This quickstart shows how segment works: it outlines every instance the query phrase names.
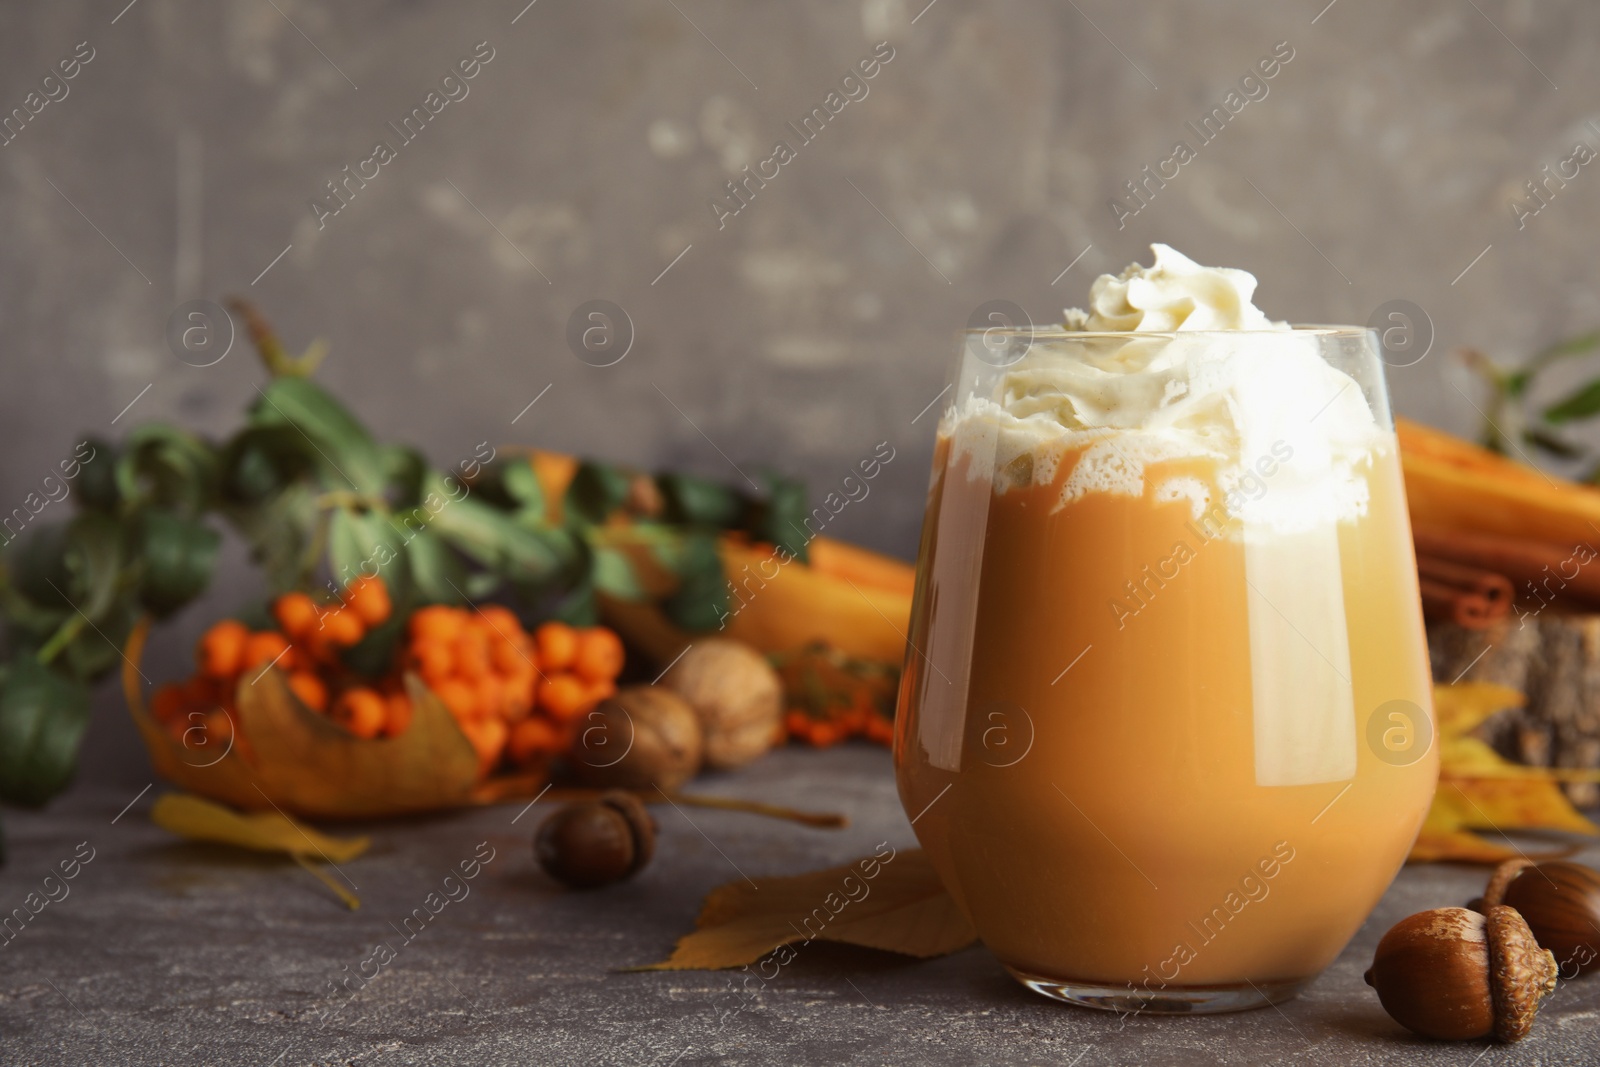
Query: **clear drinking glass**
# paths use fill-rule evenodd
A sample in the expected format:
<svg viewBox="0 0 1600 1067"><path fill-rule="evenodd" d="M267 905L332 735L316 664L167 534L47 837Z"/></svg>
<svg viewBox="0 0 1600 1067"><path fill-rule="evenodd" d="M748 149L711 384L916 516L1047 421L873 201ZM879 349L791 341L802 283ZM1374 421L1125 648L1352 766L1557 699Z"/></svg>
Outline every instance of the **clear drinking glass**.
<svg viewBox="0 0 1600 1067"><path fill-rule="evenodd" d="M901 800L923 846L987 946L1025 986L1063 1001L1120 1011L1211 1012L1260 1006L1293 996L1335 958L1390 884L1418 831L1437 780L1429 669L1398 452L1373 331L1346 327L1298 327L1287 331L1133 334L1032 330L978 330L965 334L952 394L938 431L894 749Z"/></svg>

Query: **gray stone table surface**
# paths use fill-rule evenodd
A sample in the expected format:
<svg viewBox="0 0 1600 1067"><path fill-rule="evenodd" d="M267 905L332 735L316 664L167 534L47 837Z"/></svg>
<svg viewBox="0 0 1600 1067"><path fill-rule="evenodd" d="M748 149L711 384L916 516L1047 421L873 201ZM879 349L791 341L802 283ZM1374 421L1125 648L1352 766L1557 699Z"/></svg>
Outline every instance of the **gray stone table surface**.
<svg viewBox="0 0 1600 1067"><path fill-rule="evenodd" d="M0 1064L95 1064L609 1064L666 1067L718 1062L753 1064L1320 1064L1550 1065L1600 1062L1600 976L1562 985L1527 1041L1512 1047L1436 1044L1412 1038L1388 1019L1360 977L1383 930L1413 910L1465 901L1482 885L1481 870L1448 866L1408 867L1337 963L1300 998L1277 1009L1205 1018L1119 1017L1057 1005L1024 990L980 947L926 963L818 942L805 948L746 1010L725 1019L727 973L620 973L620 969L662 958L692 923L705 892L731 879L802 872L866 855L881 841L905 848L915 841L897 802L887 754L861 745L826 752L780 750L744 773L701 781L699 790L848 813L851 827L829 832L721 810L654 808L662 830L657 860L633 882L591 893L563 892L541 875L531 859L530 834L551 805L512 805L368 827L374 847L341 870L359 889L362 907L353 913L292 862L178 841L150 823L147 812L161 784L132 802L134 793L82 785L42 813L7 813L10 861L0 872L0 903L8 913L84 841L94 857L0 954ZM484 841L495 853L460 894L408 940L399 926ZM383 940L395 956L356 994L329 996L333 983L357 972Z"/></svg>

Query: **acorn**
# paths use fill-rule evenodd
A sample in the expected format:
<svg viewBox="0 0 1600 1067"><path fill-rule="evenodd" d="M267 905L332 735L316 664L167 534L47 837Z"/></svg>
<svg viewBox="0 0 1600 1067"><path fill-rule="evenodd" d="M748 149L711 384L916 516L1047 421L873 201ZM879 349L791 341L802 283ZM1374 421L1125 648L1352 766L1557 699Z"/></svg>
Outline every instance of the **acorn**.
<svg viewBox="0 0 1600 1067"><path fill-rule="evenodd" d="M1517 1042L1530 1031L1540 1000L1556 987L1557 968L1554 956L1537 944L1530 929L1514 908L1502 905L1487 907L1486 914L1455 906L1416 913L1392 927L1381 940L1364 980L1377 991L1384 1009L1399 1023L1421 1036L1444 1040L1470 1040L1492 1036L1503 1042Z"/></svg>
<svg viewBox="0 0 1600 1067"><path fill-rule="evenodd" d="M1502 904L1515 908L1524 918L1540 946L1550 951L1558 962L1563 977L1571 978L1600 967L1600 872L1581 864L1565 861L1532 862L1521 858L1503 862L1492 874L1482 899L1484 908Z"/></svg>
<svg viewBox="0 0 1600 1067"><path fill-rule="evenodd" d="M631 793L616 790L604 793L597 800L572 803L556 811L541 824L534 842L535 858L549 875L571 888L591 889L631 877L648 864L653 855L656 825L641 801Z"/></svg>

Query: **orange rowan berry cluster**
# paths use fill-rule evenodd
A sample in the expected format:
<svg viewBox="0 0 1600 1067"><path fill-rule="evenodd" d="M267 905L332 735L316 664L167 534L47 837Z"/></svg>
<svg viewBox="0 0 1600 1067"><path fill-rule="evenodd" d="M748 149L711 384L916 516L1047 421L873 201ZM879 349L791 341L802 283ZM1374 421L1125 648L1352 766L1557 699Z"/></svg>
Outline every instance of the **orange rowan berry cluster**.
<svg viewBox="0 0 1600 1067"><path fill-rule="evenodd" d="M361 577L347 585L338 605L319 605L305 593L288 593L274 601L273 613L281 629L252 632L240 621L227 618L208 629L196 645L197 674L185 683L162 686L152 699L151 714L176 738L189 747L217 744L220 753L234 734L237 692L241 681L254 682L271 667L285 673L290 690L308 709L329 715L359 737L400 733L410 721L410 700L398 691L383 695L360 685L339 685L346 675L338 663L339 652L359 642L370 629L386 621L392 609L387 589L380 579ZM341 689L330 708L330 688Z"/></svg>
<svg viewBox="0 0 1600 1067"><path fill-rule="evenodd" d="M418 609L408 620L406 639L388 676L375 684L353 675L340 663L339 654L389 618L392 609L388 591L379 579L360 578L348 585L339 604L325 607L300 591L281 596L272 604L279 631L252 632L237 620L223 620L206 631L196 647L197 674L186 682L163 686L152 699L152 713L172 735L187 746L222 753L235 741L235 700L241 681L256 681L269 667L285 672L290 690L309 710L325 714L357 738L396 737L410 726L414 709L403 680L414 672L445 706L478 754L481 773L487 775L506 755L517 764L532 764L569 748L581 717L616 690L615 681L623 666L623 646L615 633L602 627L580 629L550 621L528 633L513 612L497 605L471 610L438 605Z"/></svg>
<svg viewBox="0 0 1600 1067"><path fill-rule="evenodd" d="M506 754L514 763L529 764L568 749L581 717L613 692L623 664L623 647L615 633L602 627L576 629L561 622L546 622L528 634L512 612L496 605L473 611L434 605L414 613L409 623L409 640L402 659L404 668L415 672L448 709L476 749L485 774Z"/></svg>
<svg viewBox="0 0 1600 1067"><path fill-rule="evenodd" d="M877 663L855 659L820 642L780 657L777 665L787 699L784 728L788 736L816 747L826 747L856 736L884 745L892 744L894 729L893 719L899 680L898 670Z"/></svg>
<svg viewBox="0 0 1600 1067"><path fill-rule="evenodd" d="M801 710L791 709L785 714L784 725L788 735L816 747L828 747L854 736L860 736L875 743L890 745L893 739L893 721L883 717L874 709L852 708L829 718L816 718Z"/></svg>

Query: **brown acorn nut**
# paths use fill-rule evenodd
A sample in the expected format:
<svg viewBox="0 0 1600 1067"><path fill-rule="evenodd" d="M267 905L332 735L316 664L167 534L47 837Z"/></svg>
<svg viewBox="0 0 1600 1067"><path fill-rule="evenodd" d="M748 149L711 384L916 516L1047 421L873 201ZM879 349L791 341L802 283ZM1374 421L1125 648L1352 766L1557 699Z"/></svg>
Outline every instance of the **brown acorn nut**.
<svg viewBox="0 0 1600 1067"><path fill-rule="evenodd" d="M704 757L706 766L715 769L731 769L748 763L765 753L773 745L782 714L782 681L762 654L745 643L725 638L698 639L674 663L660 681L683 697L699 716L705 740Z"/></svg>
<svg viewBox="0 0 1600 1067"><path fill-rule="evenodd" d="M693 708L673 691L660 686L636 686L623 689L587 714L568 762L574 774L588 785L629 789L649 789L656 786L670 794L699 772L703 748L702 728Z"/></svg>
<svg viewBox="0 0 1600 1067"><path fill-rule="evenodd" d="M541 824L534 842L535 858L549 875L571 888L588 889L629 878L643 868L653 856L656 826L639 798L623 791L609 791L594 801L579 801L559 809Z"/></svg>
<svg viewBox="0 0 1600 1067"><path fill-rule="evenodd" d="M1442 1040L1466 1040L1492 1036L1505 1043L1519 1040L1530 1031L1540 999L1555 988L1557 970L1554 956L1537 945L1529 928L1515 909L1501 905L1487 908L1487 915L1455 906L1416 913L1392 927L1381 940L1364 980L1376 990L1386 1011L1398 1022L1419 1035Z"/></svg>
<svg viewBox="0 0 1600 1067"><path fill-rule="evenodd" d="M1554 954L1563 977L1571 977L1600 968L1600 873L1585 865L1564 861L1539 862L1517 859L1504 861L1492 874L1482 899L1485 907L1502 904L1515 908L1524 918L1540 946Z"/></svg>

